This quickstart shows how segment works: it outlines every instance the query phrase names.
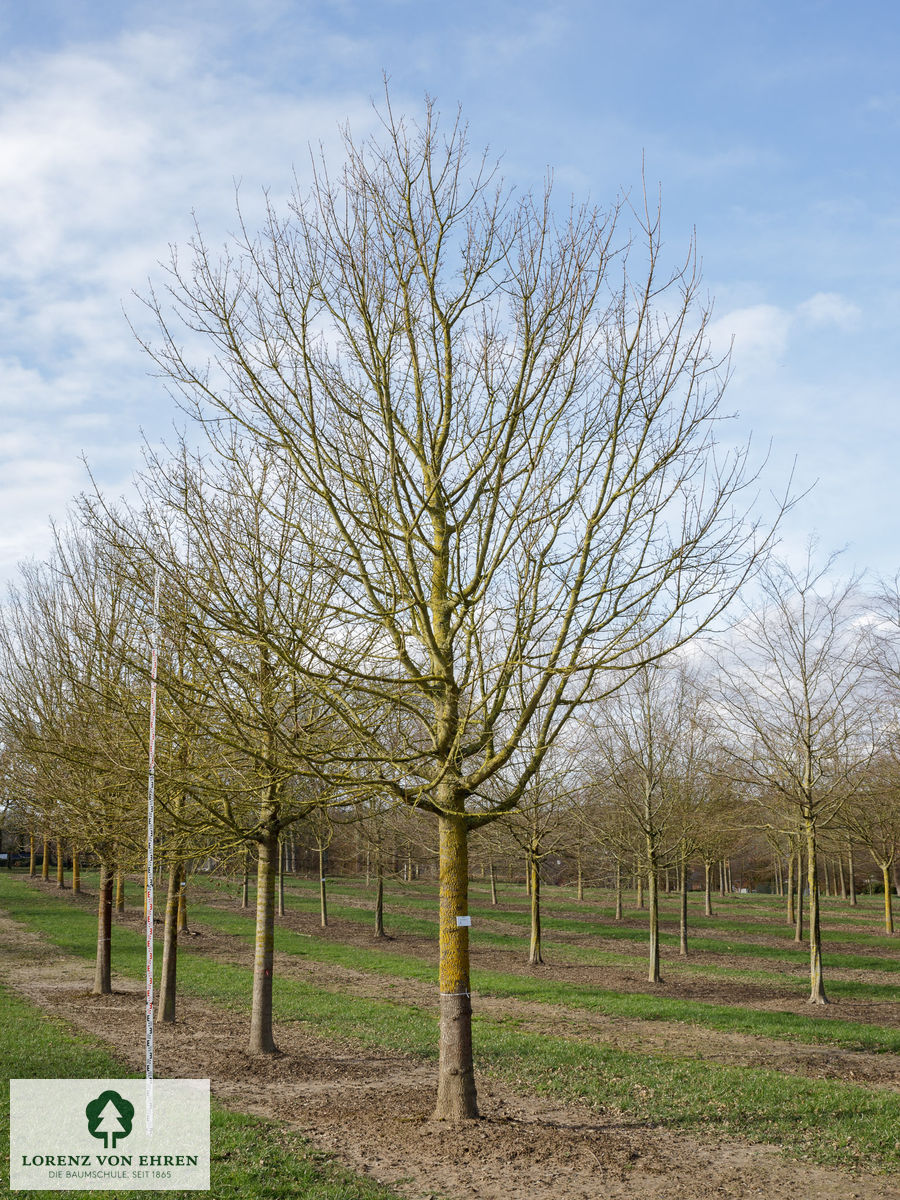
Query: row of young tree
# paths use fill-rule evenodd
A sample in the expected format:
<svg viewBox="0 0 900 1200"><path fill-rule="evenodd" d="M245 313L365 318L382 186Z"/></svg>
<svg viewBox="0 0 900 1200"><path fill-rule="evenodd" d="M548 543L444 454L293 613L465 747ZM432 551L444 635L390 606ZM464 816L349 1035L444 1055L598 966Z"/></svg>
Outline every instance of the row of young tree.
<svg viewBox="0 0 900 1200"><path fill-rule="evenodd" d="M115 870L142 865L148 735L148 646L159 630L157 793L171 911L190 860L244 861L249 846L257 866L257 931L250 1046L271 1053L275 882L286 830L360 812L375 826L398 805L432 821L439 862L440 1118L477 1116L471 1040L468 913L469 835L526 820L535 897L555 811L602 811L603 846L635 859L655 922L660 871L701 855L722 811L805 843L814 999L823 1000L818 927L818 838L841 814L864 845L891 801L892 721L850 615L851 590L820 596L817 577L768 570L768 604L737 627L714 672L701 671L694 647L762 566L774 535L754 515L756 478L745 449L716 446L725 373L710 355L693 245L681 266L664 268L658 210L619 203L606 212L510 191L486 158L472 158L459 119L444 132L430 104L420 126L396 117L387 101L380 140L345 141L346 163L338 176L314 163L314 186L253 234L244 224L220 256L196 234L185 263L173 254L165 289L145 297L156 332L144 344L192 422L170 449L149 451L131 503L113 503L96 491L80 499L48 562L26 564L4 607L0 644L4 771L38 830L71 835L101 861L99 987L109 987L109 916ZM167 915L165 971L174 1004L176 922ZM898 676L885 636L881 679Z"/></svg>

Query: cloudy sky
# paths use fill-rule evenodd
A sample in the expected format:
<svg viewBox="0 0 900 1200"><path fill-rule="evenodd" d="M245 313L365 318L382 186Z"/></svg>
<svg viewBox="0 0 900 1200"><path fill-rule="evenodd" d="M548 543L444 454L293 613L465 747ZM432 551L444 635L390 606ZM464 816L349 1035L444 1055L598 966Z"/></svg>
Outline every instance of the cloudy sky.
<svg viewBox="0 0 900 1200"><path fill-rule="evenodd" d="M891 575L900 565L898 318L900 314L900 7L892 0L677 0L646 0L643 5L571 0L551 4L485 0L432 4L418 0L197 0L0 0L0 578L10 576L18 559L47 549L48 523L87 482L83 458L108 490L123 491L138 460L142 436L160 439L175 418L174 406L135 342L124 313L141 320L132 292L145 289L170 245L186 242L194 214L213 245L233 226L235 183L252 218L265 187L278 200L307 169L310 143L338 156L338 124L348 119L355 135L367 134L386 72L395 109L419 114L426 92L447 112L461 104L474 142L503 155L503 176L521 188L538 185L551 167L559 193L606 202L640 186L641 171L662 190L665 241L674 256L686 248L694 228L715 313L714 342L735 352L727 408L739 414L730 437L750 433L761 453L772 443L766 481L777 489L793 468L798 487L816 486L785 523L784 546L792 553L815 531L826 549L848 546L845 564Z"/></svg>

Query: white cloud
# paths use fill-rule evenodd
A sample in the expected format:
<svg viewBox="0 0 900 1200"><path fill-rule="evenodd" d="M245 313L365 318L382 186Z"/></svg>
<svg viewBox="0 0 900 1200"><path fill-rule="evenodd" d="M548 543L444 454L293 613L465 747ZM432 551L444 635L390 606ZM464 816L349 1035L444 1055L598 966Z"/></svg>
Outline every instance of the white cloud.
<svg viewBox="0 0 900 1200"><path fill-rule="evenodd" d="M708 330L714 355L721 356L733 346L732 359L736 372L745 375L769 370L785 352L792 318L790 313L780 307L769 304L758 304L733 310L714 320Z"/></svg>
<svg viewBox="0 0 900 1200"><path fill-rule="evenodd" d="M813 327L822 326L834 326L846 331L851 331L859 326L861 311L856 305L848 301L838 293L820 291L798 306L797 313L802 320Z"/></svg>

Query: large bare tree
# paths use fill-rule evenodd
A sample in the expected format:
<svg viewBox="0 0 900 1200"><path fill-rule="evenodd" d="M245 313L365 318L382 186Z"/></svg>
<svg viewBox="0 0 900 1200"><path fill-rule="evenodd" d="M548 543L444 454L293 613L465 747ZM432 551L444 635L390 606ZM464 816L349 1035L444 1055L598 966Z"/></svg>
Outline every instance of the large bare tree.
<svg viewBox="0 0 900 1200"><path fill-rule="evenodd" d="M315 162L313 186L281 215L272 210L258 235L243 229L220 256L197 234L186 257L173 257L165 290L146 297L159 327L148 347L161 371L218 444L230 423L268 447L298 474L316 507L316 530L306 534L327 577L340 581L325 632L309 635L303 648L323 693L364 752L333 771L378 787L437 818L440 849L440 1057L437 1116L454 1120L478 1115L472 1056L467 909L467 834L516 806L578 703L608 687L619 666L682 643L729 602L759 553L760 537L744 516L753 499L746 449L717 451L724 375L708 353L707 321L693 245L680 265L663 265L658 211L557 204L550 192L520 195L507 188L485 157L471 157L460 119L443 128L430 103L420 124L398 118L387 102L381 135L360 145L346 134L346 162L337 175ZM403 745L382 732L385 704L402 709ZM348 668L347 644L367 652Z"/></svg>

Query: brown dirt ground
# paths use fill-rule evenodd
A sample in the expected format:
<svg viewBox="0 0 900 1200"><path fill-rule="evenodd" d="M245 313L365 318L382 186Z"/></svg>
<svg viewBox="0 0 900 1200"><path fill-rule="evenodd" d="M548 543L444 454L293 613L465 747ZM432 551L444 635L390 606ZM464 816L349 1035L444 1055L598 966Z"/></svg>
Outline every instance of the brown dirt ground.
<svg viewBox="0 0 900 1200"><path fill-rule="evenodd" d="M714 1200L797 1195L805 1200L899 1200L897 1181L787 1161L775 1148L709 1136L699 1138L642 1125L618 1116L522 1095L494 1079L479 1080L482 1121L454 1125L432 1120L434 1068L402 1055L370 1052L348 1042L321 1038L299 1025L284 1021L278 1026L279 1056L262 1059L246 1053L247 1021L241 1015L182 998L175 1027L157 1026L156 1058L159 1075L211 1078L214 1097L236 1109L285 1120L350 1167L390 1184L410 1200L601 1200ZM63 953L0 913L0 977L45 1010L106 1041L137 1071L143 1066L143 990L131 981L116 980L113 996L91 997L91 965Z"/></svg>

